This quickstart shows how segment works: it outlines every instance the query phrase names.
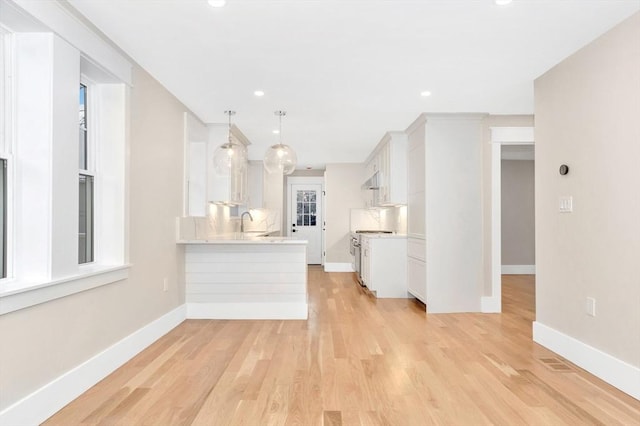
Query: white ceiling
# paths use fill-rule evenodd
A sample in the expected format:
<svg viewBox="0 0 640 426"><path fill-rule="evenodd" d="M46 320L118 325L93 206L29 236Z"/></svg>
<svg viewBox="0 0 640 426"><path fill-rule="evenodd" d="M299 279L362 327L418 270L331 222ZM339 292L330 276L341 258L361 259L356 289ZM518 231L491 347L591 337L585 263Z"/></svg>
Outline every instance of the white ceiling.
<svg viewBox="0 0 640 426"><path fill-rule="evenodd" d="M308 165L317 167L329 162L362 162L387 130L403 130L422 112L484 112L498 114L533 114L533 80L575 51L640 9L640 0L517 0L506 6L496 6L492 0L227 0L226 8L212 9L205 0L68 0L73 5L206 123L225 122L227 108L237 111L234 121L251 142L250 159L261 159L266 148L277 141L275 109L288 111L283 121L283 140L297 151L300 169ZM266 93L260 99L252 93L259 89ZM431 97L419 96L424 89L433 92Z"/></svg>

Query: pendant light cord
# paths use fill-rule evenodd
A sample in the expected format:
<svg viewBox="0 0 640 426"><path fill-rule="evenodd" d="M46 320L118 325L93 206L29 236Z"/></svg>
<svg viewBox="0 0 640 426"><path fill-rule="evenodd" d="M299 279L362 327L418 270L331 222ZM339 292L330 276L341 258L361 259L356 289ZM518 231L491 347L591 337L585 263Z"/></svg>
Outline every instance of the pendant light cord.
<svg viewBox="0 0 640 426"><path fill-rule="evenodd" d="M282 145L282 117L286 115L286 111L278 110L280 111L275 111L275 114L279 116L279 145Z"/></svg>
<svg viewBox="0 0 640 426"><path fill-rule="evenodd" d="M228 115L228 145L230 146L232 145L231 128L231 116L234 115L235 115L235 111L229 110L224 113Z"/></svg>

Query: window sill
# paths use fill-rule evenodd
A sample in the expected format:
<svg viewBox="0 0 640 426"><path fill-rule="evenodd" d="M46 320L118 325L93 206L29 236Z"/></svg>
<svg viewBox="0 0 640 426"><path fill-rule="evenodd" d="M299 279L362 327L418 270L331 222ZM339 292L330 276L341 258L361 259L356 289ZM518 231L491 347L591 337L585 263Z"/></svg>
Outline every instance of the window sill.
<svg viewBox="0 0 640 426"><path fill-rule="evenodd" d="M35 283L9 279L0 281L0 315L5 314L84 291L104 285L123 280L128 278L130 264L115 266L93 265L83 266L79 274L50 281Z"/></svg>

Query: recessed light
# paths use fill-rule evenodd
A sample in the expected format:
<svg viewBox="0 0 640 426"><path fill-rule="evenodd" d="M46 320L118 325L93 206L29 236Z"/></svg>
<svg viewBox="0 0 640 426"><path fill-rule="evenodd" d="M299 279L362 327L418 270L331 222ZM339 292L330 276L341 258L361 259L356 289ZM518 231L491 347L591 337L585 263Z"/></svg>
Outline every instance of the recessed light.
<svg viewBox="0 0 640 426"><path fill-rule="evenodd" d="M213 7L217 8L224 7L226 3L226 0L208 0L208 4Z"/></svg>
<svg viewBox="0 0 640 426"><path fill-rule="evenodd" d="M431 92L429 91L423 91L419 94L423 97L427 97L431 96Z"/></svg>
<svg viewBox="0 0 640 426"><path fill-rule="evenodd" d="M281 132L277 129L276 129L271 132L274 134L278 134Z"/></svg>
<svg viewBox="0 0 640 426"><path fill-rule="evenodd" d="M254 90L254 95L258 97L264 96L264 91L260 90L256 90L255 92Z"/></svg>
<svg viewBox="0 0 640 426"><path fill-rule="evenodd" d="M513 1L511 0L495 0L495 4L501 6L507 5L511 3Z"/></svg>

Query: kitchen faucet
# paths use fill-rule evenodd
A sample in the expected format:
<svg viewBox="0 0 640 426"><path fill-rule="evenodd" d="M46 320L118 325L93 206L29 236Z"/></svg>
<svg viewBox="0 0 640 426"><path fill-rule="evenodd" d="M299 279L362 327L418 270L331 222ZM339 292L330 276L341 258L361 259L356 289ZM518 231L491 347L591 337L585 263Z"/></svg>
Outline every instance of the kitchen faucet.
<svg viewBox="0 0 640 426"><path fill-rule="evenodd" d="M249 211L246 211L241 214L241 225L240 232L243 233L244 231L244 216L247 214L252 222L253 220L252 216Z"/></svg>

